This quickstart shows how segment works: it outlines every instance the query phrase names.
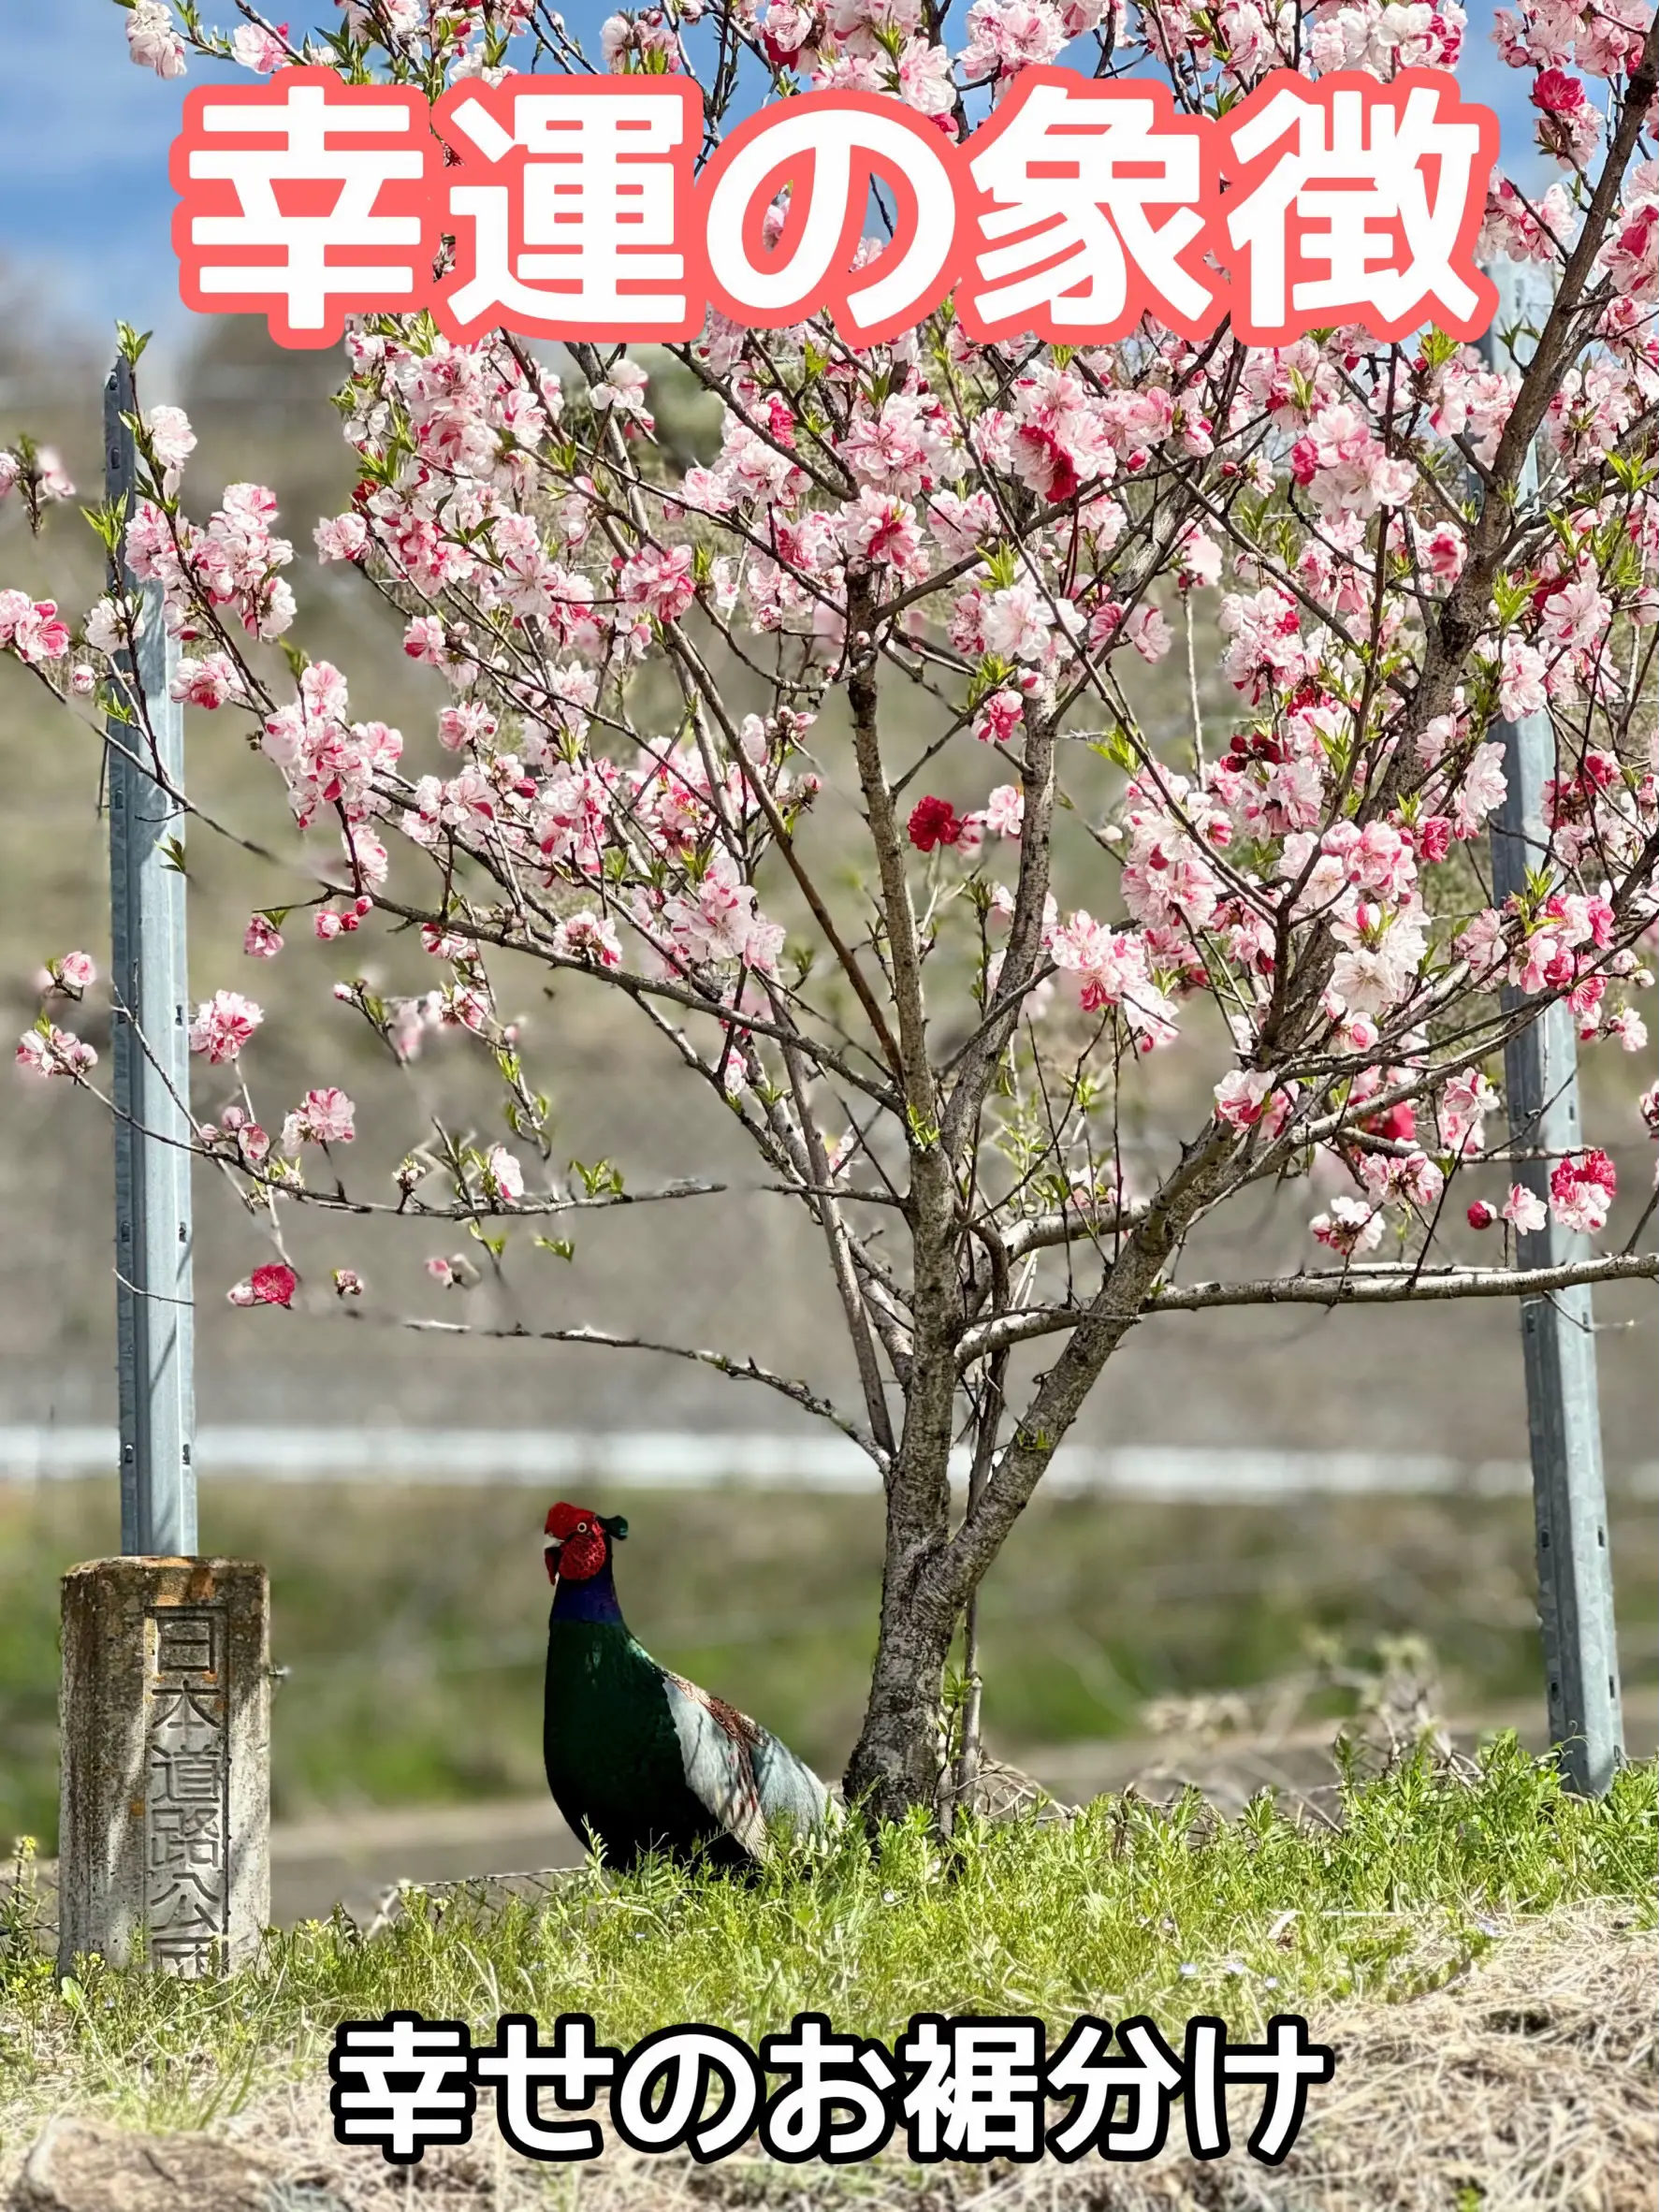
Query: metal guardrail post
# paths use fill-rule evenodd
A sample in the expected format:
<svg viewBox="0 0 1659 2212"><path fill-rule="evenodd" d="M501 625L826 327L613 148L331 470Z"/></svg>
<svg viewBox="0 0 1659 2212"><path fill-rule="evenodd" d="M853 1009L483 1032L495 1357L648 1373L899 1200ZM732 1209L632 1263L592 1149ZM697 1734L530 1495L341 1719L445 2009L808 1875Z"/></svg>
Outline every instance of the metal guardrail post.
<svg viewBox="0 0 1659 2212"><path fill-rule="evenodd" d="M165 627L162 588L120 577L140 604L135 679L148 722L109 718L107 750L111 889L117 1297L123 1553L144 1556L194 1556L197 1546L194 1430L191 1169L185 880L172 860L184 830L182 707L168 695L178 652ZM132 369L119 359L105 387L106 495L125 507L135 487L135 440L123 419L135 412Z"/></svg>
<svg viewBox="0 0 1659 2212"><path fill-rule="evenodd" d="M1624 1755L1591 1291L1585 1287L1523 1301L1521 1309L1535 1511L1540 1614L1550 1738L1573 1789L1592 1796L1606 1791ZM1575 1019L1560 998L1506 1047L1506 1104L1512 1147L1532 1156L1517 1163L1515 1176L1548 1204L1551 1164L1581 1147ZM1492 829L1493 895L1499 905L1525 889L1529 869L1544 866L1550 842L1542 819L1544 785L1556 772L1555 743L1548 712L1493 724L1492 735L1504 747L1507 793ZM1482 347L1493 366L1506 365L1499 333L1539 329L1552 295L1545 269L1504 261L1490 269L1500 294L1497 318ZM1519 1239L1518 1265L1523 1269L1561 1266L1590 1256L1586 1240L1548 1218L1542 1230ZM1537 492L1536 452L1529 454L1519 489L1522 500ZM1523 333L1515 339L1515 357L1523 367L1531 350ZM1524 1004L1521 994L1506 989L1502 1002L1506 1013Z"/></svg>

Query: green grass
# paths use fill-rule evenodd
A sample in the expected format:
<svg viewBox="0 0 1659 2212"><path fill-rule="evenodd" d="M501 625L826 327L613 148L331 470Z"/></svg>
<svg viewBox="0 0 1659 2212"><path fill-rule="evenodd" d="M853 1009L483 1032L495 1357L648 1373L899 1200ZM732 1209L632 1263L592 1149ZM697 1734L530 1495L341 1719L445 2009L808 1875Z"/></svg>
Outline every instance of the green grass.
<svg viewBox="0 0 1659 2212"><path fill-rule="evenodd" d="M486 2029L505 2010L592 2012L603 2037L626 2045L657 2026L691 2019L726 2026L753 2043L806 2008L823 2011L837 2026L890 2038L916 2010L1019 2012L1059 2026L1084 2011L1118 2017L1144 2010L1169 2030L1201 2010L1254 2033L1273 2011L1308 2012L1343 1998L1408 1996L1448 1977L1521 1919L1608 1899L1649 1926L1654 1914L1656 1773L1652 1763L1626 1769L1602 1802L1574 1799L1509 1738L1496 1739L1465 1781L1413 1758L1381 1780L1348 1786L1340 1826L1292 1825L1265 1797L1226 1825L1192 1797L1164 1814L1132 1798L1101 1799L1072 1824L970 1826L947 1846L914 1826L884 1830L873 1849L850 1831L815 1862L775 1870L750 1886L656 1866L625 1880L579 1871L540 1903L418 1909L367 1943L342 1918L269 1936L259 1961L224 1985L190 1984L93 1966L62 1986L17 1927L4 1957L0 2129L15 2143L45 2108L64 2101L158 2128L209 2125L269 2085L318 2070L337 2022L406 2007Z"/></svg>

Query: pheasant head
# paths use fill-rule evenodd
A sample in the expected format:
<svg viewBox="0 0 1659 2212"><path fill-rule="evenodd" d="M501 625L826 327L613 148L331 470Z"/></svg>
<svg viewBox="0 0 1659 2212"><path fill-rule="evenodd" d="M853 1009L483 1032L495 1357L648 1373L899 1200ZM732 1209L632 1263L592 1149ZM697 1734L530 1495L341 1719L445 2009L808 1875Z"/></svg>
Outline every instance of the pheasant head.
<svg viewBox="0 0 1659 2212"><path fill-rule="evenodd" d="M545 1524L544 1552L549 1581L588 1581L602 1572L612 1556L612 1545L627 1537L628 1521L620 1516L603 1517L589 1509L560 1501L549 1508Z"/></svg>

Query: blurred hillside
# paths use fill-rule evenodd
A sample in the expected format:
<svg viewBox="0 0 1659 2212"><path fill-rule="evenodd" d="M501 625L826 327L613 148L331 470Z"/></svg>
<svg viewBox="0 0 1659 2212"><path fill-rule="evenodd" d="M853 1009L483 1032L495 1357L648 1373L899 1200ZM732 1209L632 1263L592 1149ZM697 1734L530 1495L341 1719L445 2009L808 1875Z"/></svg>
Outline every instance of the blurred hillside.
<svg viewBox="0 0 1659 2212"><path fill-rule="evenodd" d="M510 1288L446 1300L421 1277L420 1260L459 1241L377 1224L301 1218L292 1235L301 1269L357 1266L378 1314L606 1326L735 1348L825 1384L848 1379L819 1238L759 1181L734 1128L613 996L523 971L503 978L502 1001L524 1017L527 1063L554 1097L555 1160L614 1158L635 1189L681 1173L729 1181L731 1195L584 1219L573 1267L541 1252L509 1255ZM1525 1457L1524 1403L1515 1313L1497 1302L1361 1316L1171 1316L1136 1333L1085 1415L1078 1439L1435 1451L1471 1460ZM198 1398L203 1419L520 1422L571 1427L779 1424L781 1404L677 1361L521 1344L444 1343L364 1317L233 1313L222 1293L268 1250L226 1187L197 1178ZM252 322L226 318L151 400L182 400L201 436L188 481L202 513L228 479L269 482L297 548L298 635L348 672L356 711L399 724L416 766L436 765L437 681L402 657L395 626L356 575L320 571L307 559L313 520L343 505L354 473L326 396L339 376L335 357L281 353ZM342 1083L360 1107L352 1181L364 1187L429 1127L432 1112L494 1138L499 1110L481 1069L451 1040L400 1071L326 990L328 975L424 987L431 969L407 940L371 932L255 965L239 950L246 914L293 883L292 872L262 870L198 823L191 837L193 992L237 986L260 997L268 1017L246 1065L265 1120L277 1119L308 1083ZM0 1421L108 1420L113 1413L109 1131L94 1104L7 1075L0 1084ZM9 804L0 819L0 1007L15 1034L33 1017L35 974L44 957L81 944L106 967L107 900L98 742L9 665L0 668L0 750ZM97 493L102 362L29 349L30 313L0 315L0 441L24 427L59 446L84 496ZM1653 1299L1637 1288L1598 1299L1607 1447L1615 1469L1652 1456L1656 1404ZM298 849L275 778L224 718L191 717L189 787L205 813L290 855ZM55 511L44 543L31 544L15 499L0 510L0 575L82 608L97 588L91 537L69 506ZM1302 1255L1312 1194L1297 1186L1242 1204L1188 1260L1188 1273L1241 1273ZM1631 1104L1631 1068L1593 1055L1586 1071L1592 1133L1618 1157L1626 1190L1641 1193L1652 1171ZM1199 1044L1157 1055L1149 1113L1175 1125L1197 1115L1215 1074ZM1149 711L1177 724L1186 714L1186 674L1180 641L1149 688ZM688 452L709 434L706 410L666 389L660 403L666 436ZM852 814L845 793L832 793L812 833L832 874ZM977 804L994 777L975 747L935 787ZM1089 851L1080 834L1061 853L1073 898L1089 902ZM1201 652L1201 691L1218 708L1220 681L1211 639ZM196 1105L215 1113L231 1089L201 1068ZM221 1541L204 1510L203 1542Z"/></svg>

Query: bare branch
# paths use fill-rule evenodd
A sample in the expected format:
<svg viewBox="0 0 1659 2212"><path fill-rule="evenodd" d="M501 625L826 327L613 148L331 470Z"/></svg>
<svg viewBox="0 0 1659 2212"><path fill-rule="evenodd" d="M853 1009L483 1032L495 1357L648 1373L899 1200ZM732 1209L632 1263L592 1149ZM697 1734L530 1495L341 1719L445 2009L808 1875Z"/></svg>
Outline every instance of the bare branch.
<svg viewBox="0 0 1659 2212"><path fill-rule="evenodd" d="M1469 1298L1539 1297L1568 1288L1659 1277L1659 1253L1618 1253L1589 1260L1539 1269L1419 1268L1410 1263L1357 1266L1250 1282L1211 1282L1158 1288L1147 1300L1140 1316L1255 1305L1312 1304L1327 1307L1359 1304L1430 1302ZM1006 1314L965 1334L958 1351L965 1365L1010 1345L1076 1328L1090 1317L1087 1307L1053 1306Z"/></svg>
<svg viewBox="0 0 1659 2212"><path fill-rule="evenodd" d="M828 1401L812 1391L805 1382L778 1375L750 1359L587 1328L534 1330L524 1325L496 1327L408 1317L400 1318L396 1325L418 1333L509 1341L531 1341L658 1353L709 1368L732 1379L761 1384L831 1424L856 1443L883 1473L888 1465L886 1456L873 1439Z"/></svg>

